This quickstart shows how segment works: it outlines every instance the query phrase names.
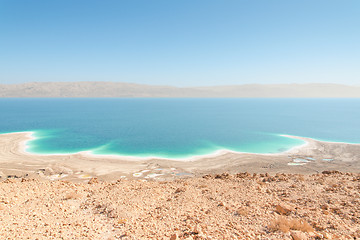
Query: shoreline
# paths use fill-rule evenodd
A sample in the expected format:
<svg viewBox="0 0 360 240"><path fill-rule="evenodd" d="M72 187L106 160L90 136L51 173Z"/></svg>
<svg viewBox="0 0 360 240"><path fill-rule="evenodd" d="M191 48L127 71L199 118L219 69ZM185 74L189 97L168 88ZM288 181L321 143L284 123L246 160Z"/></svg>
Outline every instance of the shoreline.
<svg viewBox="0 0 360 240"><path fill-rule="evenodd" d="M272 153L259 153L236 151L232 150L224 148L225 149L219 149L207 154L195 155L187 157L174 158L168 157L152 156L148 156L144 157L127 155L109 154L99 154L93 153L93 150L88 150L71 153L39 153L31 152L27 150L30 146L28 144L29 142L38 139L33 135L37 133L34 131L22 131L20 132L14 132L4 133L0 134L0 136L3 135L20 134L24 133L28 139L24 139L24 141L20 143L21 145L20 150L25 154L41 156L66 156L71 155L80 154L84 156L95 158L108 158L124 160L133 161L138 161L156 159L166 160L173 161L195 161L200 159L207 158L217 157L228 153L239 154L269 155L277 155L288 154L294 151L308 146L310 141L321 141L311 138L303 137L291 135L283 134L277 134L278 136L283 137L300 140L304 142L304 143L294 146L282 152ZM360 145L356 143L336 142L330 142L324 141L330 143L337 143L355 145Z"/></svg>
<svg viewBox="0 0 360 240"><path fill-rule="evenodd" d="M299 139L305 143L280 153L246 153L227 150L219 150L212 154L196 156L184 159L172 159L153 157L144 158L113 155L99 155L90 153L86 151L70 154L35 154L27 151L28 142L35 139L34 132L13 132L0 134L0 158L2 162L0 173L1 179L12 177L38 177L52 180L63 179L74 181L85 181L92 177L99 177L105 180L113 181L120 178L154 180L168 180L224 172L236 173L240 172L263 173L303 173L307 174L316 173L326 170L337 170L347 172L360 172L360 144L355 144L323 142L308 138L286 135L279 136Z"/></svg>

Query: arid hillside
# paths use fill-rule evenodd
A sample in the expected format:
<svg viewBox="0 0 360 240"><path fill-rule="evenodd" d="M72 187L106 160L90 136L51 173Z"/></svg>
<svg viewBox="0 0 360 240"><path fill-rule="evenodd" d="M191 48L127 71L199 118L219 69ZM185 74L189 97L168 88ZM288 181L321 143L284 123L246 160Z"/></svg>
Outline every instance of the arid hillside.
<svg viewBox="0 0 360 240"><path fill-rule="evenodd" d="M290 174L278 174L274 175L241 173L232 175L226 173L171 181L120 180L113 182L101 182L94 178L87 183L74 183L66 181L43 181L27 179L8 179L0 183L0 236L4 239L162 239L170 240L185 239L291 239L299 240L314 239L360 239L360 175L353 173L342 173L335 171L325 171L322 173L310 175Z"/></svg>
<svg viewBox="0 0 360 240"><path fill-rule="evenodd" d="M337 98L356 98L360 97L360 87L334 84L287 84L265 85L258 84L225 86L201 87L184 88L168 86L145 85L128 83L114 82L31 82L33 83L13 84L0 84L0 97L196 97L231 97L235 98L250 97L265 97L272 98L276 97L285 98L328 98L332 97Z"/></svg>

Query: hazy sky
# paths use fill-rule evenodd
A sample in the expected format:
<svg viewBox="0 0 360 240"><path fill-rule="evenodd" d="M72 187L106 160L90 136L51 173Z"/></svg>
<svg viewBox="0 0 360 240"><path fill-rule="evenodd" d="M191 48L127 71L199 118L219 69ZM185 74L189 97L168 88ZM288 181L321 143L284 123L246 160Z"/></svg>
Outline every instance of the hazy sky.
<svg viewBox="0 0 360 240"><path fill-rule="evenodd" d="M178 0L39 0L0 0L0 83L17 83L33 81L114 81L183 86L259 83L305 83L309 82L338 83L360 85L360 0Z"/></svg>

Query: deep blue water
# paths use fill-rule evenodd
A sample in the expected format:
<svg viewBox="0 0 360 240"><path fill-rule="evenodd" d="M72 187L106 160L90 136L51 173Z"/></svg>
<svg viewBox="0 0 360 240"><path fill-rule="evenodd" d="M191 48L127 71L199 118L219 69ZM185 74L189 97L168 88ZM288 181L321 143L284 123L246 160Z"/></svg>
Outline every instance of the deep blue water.
<svg viewBox="0 0 360 240"><path fill-rule="evenodd" d="M211 153L220 149L227 149L236 151L258 153L272 153L284 151L294 146L302 144L302 141L279 136L285 134L309 137L321 140L360 143L360 99L0 99L0 132L35 131L38 139L29 143L29 151L39 153L71 153L90 150L98 154L112 154L132 156L152 156L178 158Z"/></svg>

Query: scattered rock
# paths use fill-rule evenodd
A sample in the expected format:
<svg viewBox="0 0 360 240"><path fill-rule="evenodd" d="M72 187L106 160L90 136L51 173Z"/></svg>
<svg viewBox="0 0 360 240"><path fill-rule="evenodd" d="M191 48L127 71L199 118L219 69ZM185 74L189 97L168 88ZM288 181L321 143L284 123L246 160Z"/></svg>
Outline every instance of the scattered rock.
<svg viewBox="0 0 360 240"><path fill-rule="evenodd" d="M98 179L99 178L94 177L96 178L91 178L88 182L88 184L94 184L99 182Z"/></svg>
<svg viewBox="0 0 360 240"><path fill-rule="evenodd" d="M76 192L71 192L66 195L64 199L66 200L73 199L78 199L82 197L80 193L78 193L75 191Z"/></svg>
<svg viewBox="0 0 360 240"><path fill-rule="evenodd" d="M304 233L300 231L293 231L289 232L291 233L291 238L292 236L293 240L307 240L308 238L305 233Z"/></svg>
<svg viewBox="0 0 360 240"><path fill-rule="evenodd" d="M185 188L181 187L179 189L178 187L175 191L175 193L185 192Z"/></svg>
<svg viewBox="0 0 360 240"><path fill-rule="evenodd" d="M323 204L322 206L321 204L321 209L324 210L328 210L329 208L327 204Z"/></svg>
<svg viewBox="0 0 360 240"><path fill-rule="evenodd" d="M288 215L292 212L296 210L292 207L288 205L282 203L276 206L276 212L277 212L282 215Z"/></svg>
<svg viewBox="0 0 360 240"><path fill-rule="evenodd" d="M170 240L179 240L178 234L176 233L172 235L171 234Z"/></svg>
<svg viewBox="0 0 360 240"><path fill-rule="evenodd" d="M235 175L237 178L250 178L251 176L251 174L247 172L243 172L245 173L239 173Z"/></svg>
<svg viewBox="0 0 360 240"><path fill-rule="evenodd" d="M15 180L10 178L8 178L4 181L2 182L4 183L15 183Z"/></svg>
<svg viewBox="0 0 360 240"><path fill-rule="evenodd" d="M198 234L202 234L202 230L200 226L198 225L196 225L193 231L194 233Z"/></svg>
<svg viewBox="0 0 360 240"><path fill-rule="evenodd" d="M43 172L45 176L46 175L47 176L55 174L54 170L52 168L48 167L46 167Z"/></svg>
<svg viewBox="0 0 360 240"><path fill-rule="evenodd" d="M323 236L326 240L327 239L331 240L332 238L331 234L325 232L324 234L323 232Z"/></svg>
<svg viewBox="0 0 360 240"><path fill-rule="evenodd" d="M343 236L356 240L360 236L359 213L360 206L359 183L352 180L355 175L323 174L315 174L306 176L303 181L298 181L300 175L284 174L275 175L273 179L261 187L262 191L256 190L263 178L273 178L265 173L262 178L244 173L237 177L232 176L226 180L196 177L179 181L154 181L124 180L116 182L99 181L95 178L90 180L90 184L82 182L57 181L10 179L0 184L0 219L1 223L0 236L5 239L68 239L70 235L75 239L106 239L110 237L118 239L219 239L339 239ZM339 185L335 191L324 191L335 184ZM324 180L322 185L318 184L319 179ZM280 177L288 180L279 181ZM289 187L295 184L295 188Z"/></svg>
<svg viewBox="0 0 360 240"><path fill-rule="evenodd" d="M226 172L224 173L215 175L215 179L231 179L232 177L233 176Z"/></svg>
<svg viewBox="0 0 360 240"><path fill-rule="evenodd" d="M59 170L60 174L73 174L73 172L70 168L62 167L64 166L59 166L57 170L58 172Z"/></svg>
<svg viewBox="0 0 360 240"><path fill-rule="evenodd" d="M340 174L342 173L336 170L330 170L332 171L325 170L327 171L323 171L322 174L327 175L336 174Z"/></svg>
<svg viewBox="0 0 360 240"><path fill-rule="evenodd" d="M244 216L248 215L249 212L247 208L243 207L239 207L236 211L235 214L240 216Z"/></svg>

